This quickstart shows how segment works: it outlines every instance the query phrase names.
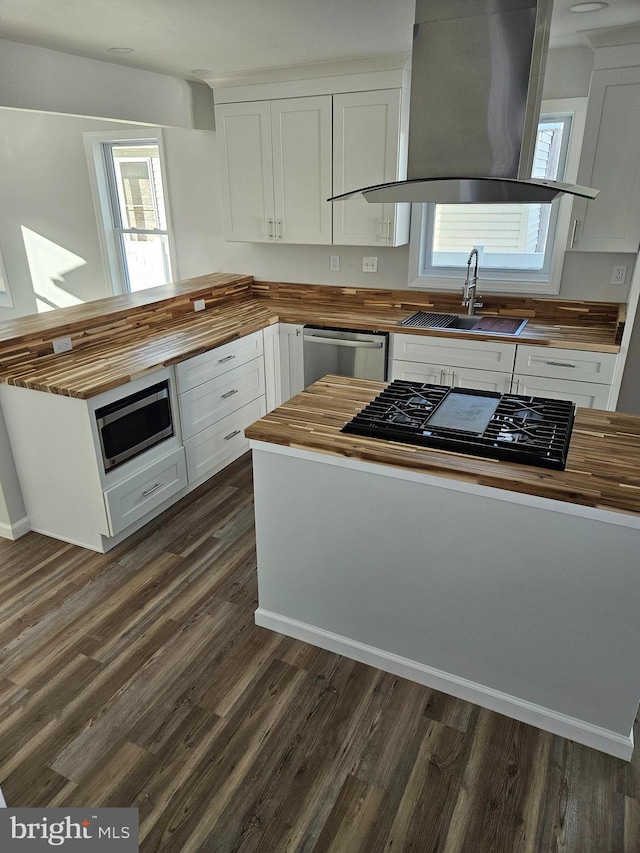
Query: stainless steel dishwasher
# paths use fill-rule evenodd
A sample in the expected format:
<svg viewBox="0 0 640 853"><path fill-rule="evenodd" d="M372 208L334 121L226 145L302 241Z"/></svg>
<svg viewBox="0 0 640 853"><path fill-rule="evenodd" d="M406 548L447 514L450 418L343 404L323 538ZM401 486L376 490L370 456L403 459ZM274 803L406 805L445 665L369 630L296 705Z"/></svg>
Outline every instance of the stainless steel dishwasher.
<svg viewBox="0 0 640 853"><path fill-rule="evenodd" d="M304 381L306 387L327 374L333 374L358 378L385 381L387 374L387 359L388 333L314 326L304 326Z"/></svg>

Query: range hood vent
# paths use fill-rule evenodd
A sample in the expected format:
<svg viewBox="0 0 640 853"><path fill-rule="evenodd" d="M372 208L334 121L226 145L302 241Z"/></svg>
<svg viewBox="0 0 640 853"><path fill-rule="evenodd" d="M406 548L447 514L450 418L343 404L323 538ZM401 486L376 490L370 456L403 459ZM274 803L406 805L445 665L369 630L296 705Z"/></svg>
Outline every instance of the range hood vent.
<svg viewBox="0 0 640 853"><path fill-rule="evenodd" d="M549 202L562 192L594 199L599 191L571 184L530 178L534 152L549 31L552 0L417 0L413 44L407 180L362 188L333 197L331 201L362 197L371 202L505 203Z"/></svg>

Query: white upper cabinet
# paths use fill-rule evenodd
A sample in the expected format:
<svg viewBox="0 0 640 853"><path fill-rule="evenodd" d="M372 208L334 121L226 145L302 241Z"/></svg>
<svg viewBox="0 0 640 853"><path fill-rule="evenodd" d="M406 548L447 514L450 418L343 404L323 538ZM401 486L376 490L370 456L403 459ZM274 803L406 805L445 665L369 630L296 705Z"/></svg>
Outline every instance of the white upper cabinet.
<svg viewBox="0 0 640 853"><path fill-rule="evenodd" d="M408 90L404 72L385 72L366 74L349 75L312 80L221 89L216 91L216 126L220 149L220 165L225 239L232 241L370 246L396 246L408 243L410 204L369 204L361 198L335 204L327 201L329 197L371 185L405 179L406 175L408 128ZM360 85L362 90L349 92L347 87Z"/></svg>
<svg viewBox="0 0 640 853"><path fill-rule="evenodd" d="M224 232L226 240L235 241L264 242L274 239L274 195L271 138L271 114L269 101L221 105L216 110L217 136L221 145L221 185L224 219Z"/></svg>
<svg viewBox="0 0 640 853"><path fill-rule="evenodd" d="M275 242L307 244L330 244L332 239L332 204L326 200L331 196L331 149L332 129L331 96L282 99L271 102L271 117L275 210Z"/></svg>
<svg viewBox="0 0 640 853"><path fill-rule="evenodd" d="M637 142L640 137L640 65L631 67L595 70L592 75L583 145L577 183L601 190L597 198L591 201L576 199L573 206L574 227L570 248L578 251L617 252L637 252L640 244L640 146Z"/></svg>
<svg viewBox="0 0 640 853"><path fill-rule="evenodd" d="M221 177L225 238L231 241L331 244L332 210L327 198L331 195L331 96L224 104L216 108L216 121L221 147Z"/></svg>
<svg viewBox="0 0 640 853"><path fill-rule="evenodd" d="M372 185L404 179L406 174L408 100L406 91L401 89L384 90L333 95L333 195ZM410 204L371 204L363 199L354 199L346 202L334 202L333 243L337 245L380 245L397 246L408 242Z"/></svg>

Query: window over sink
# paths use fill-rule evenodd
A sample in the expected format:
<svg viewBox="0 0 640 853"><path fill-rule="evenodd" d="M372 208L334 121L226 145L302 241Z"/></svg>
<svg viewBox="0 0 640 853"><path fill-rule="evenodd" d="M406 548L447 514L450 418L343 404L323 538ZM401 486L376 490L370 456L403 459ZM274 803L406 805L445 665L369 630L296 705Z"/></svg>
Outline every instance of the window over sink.
<svg viewBox="0 0 640 853"><path fill-rule="evenodd" d="M549 204L427 204L413 205L409 286L430 289L458 289L463 278L470 250L478 248L481 283L491 291L558 293L566 242L571 217L572 197L564 196ZM562 181L575 180L586 113L586 98L544 102L538 127L532 177Z"/></svg>

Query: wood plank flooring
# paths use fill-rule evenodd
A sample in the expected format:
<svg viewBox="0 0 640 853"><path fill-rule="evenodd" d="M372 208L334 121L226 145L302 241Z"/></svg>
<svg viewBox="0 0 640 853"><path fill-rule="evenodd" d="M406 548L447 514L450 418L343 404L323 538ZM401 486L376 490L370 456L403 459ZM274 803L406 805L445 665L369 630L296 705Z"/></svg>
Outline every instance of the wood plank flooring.
<svg viewBox="0 0 640 853"><path fill-rule="evenodd" d="M377 670L254 626L253 615L257 600L250 458L246 456L110 553L102 556L31 533L16 542L0 541L0 784L10 806L135 806L139 809L142 851L397 853L634 853L640 851L640 748L629 764Z"/></svg>

